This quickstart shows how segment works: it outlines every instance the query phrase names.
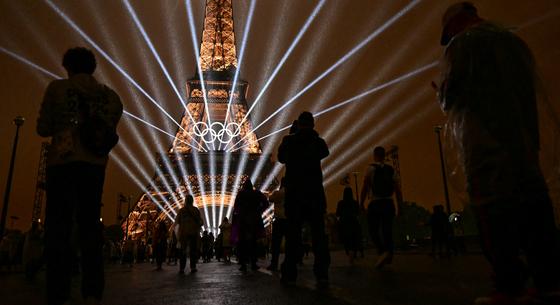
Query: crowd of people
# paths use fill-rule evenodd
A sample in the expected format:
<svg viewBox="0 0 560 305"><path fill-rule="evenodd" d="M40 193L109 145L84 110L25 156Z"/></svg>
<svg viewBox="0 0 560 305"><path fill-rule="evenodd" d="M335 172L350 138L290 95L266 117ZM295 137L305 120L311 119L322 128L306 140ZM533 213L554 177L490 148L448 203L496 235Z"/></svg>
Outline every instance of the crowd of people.
<svg viewBox="0 0 560 305"><path fill-rule="evenodd" d="M531 304L536 301L560 304L560 267L558 242L551 201L539 164L540 143L537 110L538 90L534 60L527 44L509 30L480 18L475 6L468 2L460 2L448 8L443 17L441 44L445 48L441 81L433 84L458 150L466 180L466 189L479 226L483 252L492 266L496 292L478 299L475 304ZM81 272L83 297L89 303L98 304L103 296L104 282L102 225L100 221L101 197L109 151L117 144L116 127L123 112L118 94L92 77L97 63L92 52L84 48L74 48L67 51L62 61L69 78L51 82L46 90L37 124L38 135L52 138L47 163L47 189L46 225L44 235L38 223L24 237L11 234L4 236L0 248L0 257L14 261L20 252L30 278L41 265L40 253L44 244L48 304L64 304L69 298L72 275L77 265ZM282 284L296 284L299 264L310 246L314 256L313 271L318 285L328 285L331 259L325 223L327 208L321 163L330 153L325 141L314 128L314 116L309 112L302 112L278 148L277 159L286 166L280 188L268 198L255 188L249 179L245 180L235 199L231 223L225 217L215 238L212 232L202 231L203 220L192 196L187 196L173 223L158 222L150 240L105 243L105 255L128 264L152 259L160 271L165 261L179 264L179 273L184 275L188 256L190 273L197 272L197 264L215 259L230 263L232 256L236 256L241 272L258 269L259 242L265 235L262 214L272 200L275 210L270 244L271 258L268 270L280 270ZM363 236L358 215L367 214L368 234L378 251L375 267L380 268L393 262L395 250L393 235L394 218L398 216L401 196L395 169L385 161L385 148L378 146L373 149L373 162L367 167L359 202L354 198L351 188L346 188L336 210L341 240L351 262L363 253ZM441 206L436 206L430 221L434 255L442 255L452 228ZM279 262L282 239L285 245L283 262ZM529 278L533 280L534 290L527 290L526 284ZM520 250L525 253L527 261L520 259ZM81 256L76 259L76 248Z"/></svg>

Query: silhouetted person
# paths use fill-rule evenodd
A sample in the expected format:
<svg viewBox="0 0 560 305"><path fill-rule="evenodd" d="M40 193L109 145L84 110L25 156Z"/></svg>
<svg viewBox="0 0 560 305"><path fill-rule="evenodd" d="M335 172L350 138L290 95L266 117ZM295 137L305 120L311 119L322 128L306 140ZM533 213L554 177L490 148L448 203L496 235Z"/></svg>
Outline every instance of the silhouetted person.
<svg viewBox="0 0 560 305"><path fill-rule="evenodd" d="M169 237L168 241L167 258L168 256L167 264L170 265L172 261L176 266L178 254L177 247L177 235L172 232L171 236Z"/></svg>
<svg viewBox="0 0 560 305"><path fill-rule="evenodd" d="M209 241L210 243L209 248L207 254L208 263L210 261L214 256L215 238L213 232L209 232L208 237L209 235Z"/></svg>
<svg viewBox="0 0 560 305"><path fill-rule="evenodd" d="M224 217L221 224L219 228L222 235L222 241L221 245L222 249L222 257L226 263L230 262L231 255L232 245L231 241L232 227L227 217Z"/></svg>
<svg viewBox="0 0 560 305"><path fill-rule="evenodd" d="M324 216L326 212L326 199L323 187L323 176L320 162L330 154L326 143L314 129L314 119L312 113L304 112L297 118L298 128L297 132L284 137L278 151L278 161L286 165L285 179L286 183L285 198L285 211L288 221L288 231L286 241L286 254L285 261L282 267L282 281L286 283L294 283L297 277L297 264L302 246L302 226L305 221L310 224L315 260L313 270L318 283L323 284L328 282L328 270L330 263L330 256L327 237L325 231Z"/></svg>
<svg viewBox="0 0 560 305"><path fill-rule="evenodd" d="M136 262L139 263L143 263L145 259L146 255L146 251L147 249L145 243L142 241L140 241L137 246L137 253L136 258L137 256Z"/></svg>
<svg viewBox="0 0 560 305"><path fill-rule="evenodd" d="M465 236L462 215L456 214L454 218L450 219L451 223L451 227L450 229L453 233L453 238L451 248L454 252L455 255L463 254L467 251L465 243Z"/></svg>
<svg viewBox="0 0 560 305"><path fill-rule="evenodd" d="M305 223L302 227L301 242L302 240L300 251L300 257L298 262L301 266L303 263L303 258L309 257L309 252L312 246L312 242L311 229L309 223Z"/></svg>
<svg viewBox="0 0 560 305"><path fill-rule="evenodd" d="M394 252L393 231L393 222L397 212L393 200L393 196L398 190L397 176L393 167L385 163L385 149L380 146L376 146L373 152L374 163L369 166L364 177L361 198L361 206L363 210L366 198L370 198L370 202L367 209L367 214L370 237L376 246L380 256L375 266L379 268L386 264L391 264Z"/></svg>
<svg viewBox="0 0 560 305"><path fill-rule="evenodd" d="M198 259L200 238L200 229L203 224L199 209L193 205L194 199L191 195L187 195L184 206L177 213L175 221L177 235L177 242L179 246L179 274L183 274L186 266L186 258L187 250L188 248L191 273L197 272L196 264Z"/></svg>
<svg viewBox="0 0 560 305"><path fill-rule="evenodd" d="M162 270L162 265L165 260L166 253L167 249L167 243L168 229L166 224L164 221L160 221L157 225L154 233L152 243L153 241L153 249L154 257L157 266L157 270Z"/></svg>
<svg viewBox="0 0 560 305"><path fill-rule="evenodd" d="M263 209L263 202L262 193L254 190L250 179L246 179L235 200L232 219L233 227L236 228L238 236L237 248L241 271L246 271L248 262L251 265L252 270L258 270L257 261L257 239L263 234L264 226L262 217Z"/></svg>
<svg viewBox="0 0 560 305"><path fill-rule="evenodd" d="M279 258L282 239L286 237L287 229L287 221L285 213L284 205L285 197L285 178L281 178L280 189L274 191L270 196L269 201L274 203L274 220L272 226L271 253L271 262L267 269L271 271L276 271L278 268L278 262Z"/></svg>
<svg viewBox="0 0 560 305"><path fill-rule="evenodd" d="M202 248L202 253L203 263L206 263L210 261L210 257L209 253L211 250L211 238L208 231L205 230L201 238Z"/></svg>
<svg viewBox="0 0 560 305"><path fill-rule="evenodd" d="M448 8L443 18L442 45L446 46L443 69L443 77L439 90L440 103L448 118L448 124L459 148L464 168L469 196L479 223L484 252L492 265L497 293L476 300L477 304L514 304L525 291L525 284L529 273L532 277L537 291L535 298L555 298L550 303L560 304L559 282L560 274L558 245L552 207L547 187L539 166L539 154L540 146L537 107L537 82L534 58L526 43L509 30L482 19L477 15L477 10L471 3L462 2ZM528 269L519 257L521 247L527 255Z"/></svg>
<svg viewBox="0 0 560 305"><path fill-rule="evenodd" d="M102 247L102 225L99 221L105 171L109 152L118 139L115 130L122 113L122 105L118 96L113 90L99 83L92 75L96 67L96 61L92 52L84 48L72 48L65 53L62 64L68 74L68 78L51 82L46 89L37 123L37 133L43 137L52 137L47 159L46 187L47 197L45 231L46 229L47 298L49 304L61 304L68 300L70 292L72 250L70 241L73 224L77 224L78 237L81 256L82 278L82 296L97 303L102 298L104 282Z"/></svg>
<svg viewBox="0 0 560 305"><path fill-rule="evenodd" d="M134 253L135 241L130 239L126 239L122 245L122 254L123 252L122 259L122 264L128 264L131 268L134 261Z"/></svg>
<svg viewBox="0 0 560 305"><path fill-rule="evenodd" d="M40 223L33 220L31 228L25 235L25 239L24 243L22 260L25 271L26 278L29 280L33 280L36 274L39 270L43 262L43 247L44 249L43 231L41 230Z"/></svg>
<svg viewBox="0 0 560 305"><path fill-rule="evenodd" d="M348 187L345 187L342 200L338 202L337 207L336 214L338 221L338 225L340 237L344 245L345 252L349 257L351 262L352 260L357 257L357 253L360 248L361 229L358 220L358 216L360 211L359 204L354 198L353 195L352 188Z"/></svg>
<svg viewBox="0 0 560 305"><path fill-rule="evenodd" d="M435 256L443 257L443 248L445 247L447 256L449 253L449 231L450 225L448 219L448 215L444 211L443 205L437 205L433 207L433 213L430 218L430 219L432 250L431 254Z"/></svg>
<svg viewBox="0 0 560 305"><path fill-rule="evenodd" d="M215 256L217 261L220 262L223 257L223 250L222 246L223 244L223 235L221 231L217 236L215 240L214 246Z"/></svg>

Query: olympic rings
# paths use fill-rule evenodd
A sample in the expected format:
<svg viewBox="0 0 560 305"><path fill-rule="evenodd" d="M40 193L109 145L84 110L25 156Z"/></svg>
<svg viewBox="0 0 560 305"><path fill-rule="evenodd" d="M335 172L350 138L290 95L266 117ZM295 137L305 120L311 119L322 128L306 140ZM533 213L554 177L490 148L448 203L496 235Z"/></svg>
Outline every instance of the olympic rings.
<svg viewBox="0 0 560 305"><path fill-rule="evenodd" d="M240 135L241 130L241 126L237 123L231 122L224 126L224 124L220 122L214 122L209 126L204 122L197 122L193 127L193 133L197 136L201 138L205 143L209 144L215 142L217 139L221 144L226 144L232 141L236 137Z"/></svg>

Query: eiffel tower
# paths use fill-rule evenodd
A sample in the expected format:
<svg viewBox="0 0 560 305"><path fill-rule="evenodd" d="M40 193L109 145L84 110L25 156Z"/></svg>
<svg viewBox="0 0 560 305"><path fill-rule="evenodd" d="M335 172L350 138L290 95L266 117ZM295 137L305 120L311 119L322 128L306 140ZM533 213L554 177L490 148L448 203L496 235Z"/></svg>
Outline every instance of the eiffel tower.
<svg viewBox="0 0 560 305"><path fill-rule="evenodd" d="M246 179L253 178L255 187L266 192L277 187L277 179L254 172L262 166L260 173L271 173L273 164L269 155L263 155L256 135L251 132L252 124L247 115L247 96L248 83L240 79L234 80L237 68L237 60L233 21L232 0L206 0L204 26L199 60L200 68L193 78L189 79L186 84L187 103L186 110L172 145L167 154L158 154L156 171L146 193L142 194L121 225L128 236L134 239L147 238L156 222L163 221L173 221L176 212L182 205L187 194L192 195L195 199L195 204L202 212L205 229L216 233L223 217L230 215L237 192ZM239 149L231 150L234 146Z"/></svg>

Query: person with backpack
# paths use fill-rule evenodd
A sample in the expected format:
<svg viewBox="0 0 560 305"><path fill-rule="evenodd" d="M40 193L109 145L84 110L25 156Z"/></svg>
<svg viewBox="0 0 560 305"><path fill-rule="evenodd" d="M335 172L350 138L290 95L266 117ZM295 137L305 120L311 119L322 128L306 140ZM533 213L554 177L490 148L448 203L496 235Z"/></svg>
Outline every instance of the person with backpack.
<svg viewBox="0 0 560 305"><path fill-rule="evenodd" d="M70 296L73 248L71 244L73 223L77 225L81 257L82 277L82 294L87 303L99 303L102 296L104 287L102 224L100 222L101 202L105 173L109 152L117 143L116 127L123 112L123 107L119 97L113 90L97 81L92 75L96 67L95 55L87 48L77 47L68 50L64 55L62 64L69 78L52 81L48 86L44 95L37 124L37 133L42 137L52 138L47 157L46 184L47 201L46 205L45 242L45 250L47 269L47 304L64 304Z"/></svg>
<svg viewBox="0 0 560 305"><path fill-rule="evenodd" d="M385 149L380 146L376 146L373 151L374 163L368 166L363 182L362 192L360 199L361 208L364 209L364 203L368 197L370 200L367 210L367 215L370 237L377 248L380 256L375 266L379 268L386 264L391 264L394 252L393 233L393 221L398 212L398 203L396 208L392 198L393 194L401 191L398 187L396 172L391 165L384 163L385 157Z"/></svg>
<svg viewBox="0 0 560 305"><path fill-rule="evenodd" d="M184 206L177 213L175 220L175 226L174 230L177 235L177 245L179 249L179 266L180 264L179 274L183 275L186 264L186 259L187 247L189 251L189 253L191 274L197 272L196 264L198 260L200 239L200 229L203 223L199 209L193 205L194 199L191 195L187 195Z"/></svg>

